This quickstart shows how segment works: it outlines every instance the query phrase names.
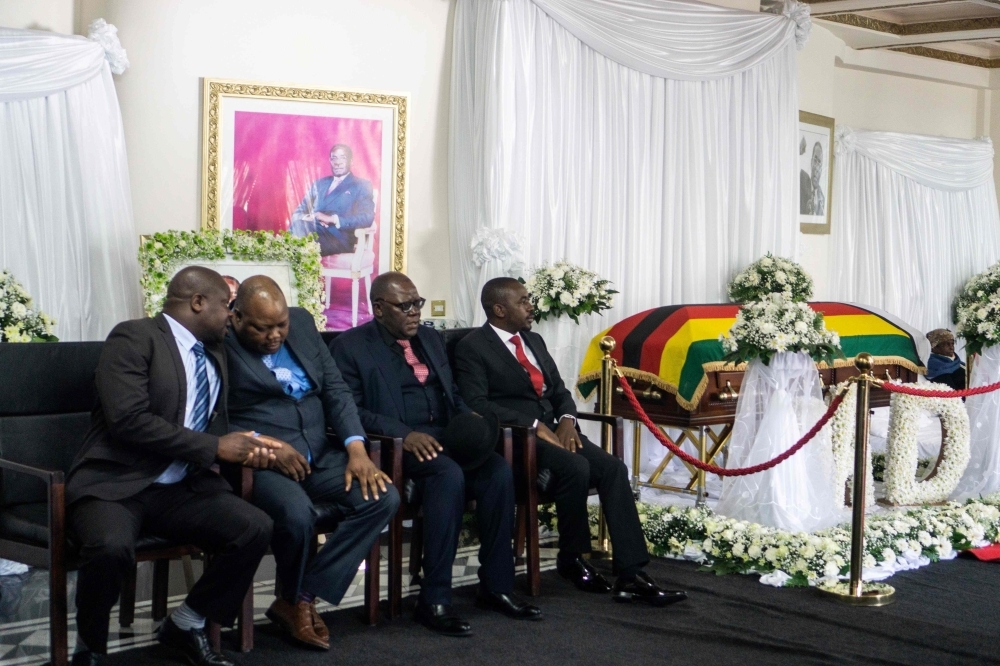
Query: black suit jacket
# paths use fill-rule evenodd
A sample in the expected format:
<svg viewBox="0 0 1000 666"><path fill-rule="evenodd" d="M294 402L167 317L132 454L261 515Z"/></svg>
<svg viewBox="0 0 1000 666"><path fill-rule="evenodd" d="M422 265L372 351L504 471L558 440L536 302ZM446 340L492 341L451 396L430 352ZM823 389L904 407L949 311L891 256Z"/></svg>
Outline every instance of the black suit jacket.
<svg viewBox="0 0 1000 666"><path fill-rule="evenodd" d="M256 353L248 352L239 342L234 332L230 331L225 343L229 364L229 422L231 430L253 430L289 443L305 457L309 446L313 456L312 467L323 468L338 464L336 452L344 451L343 442L346 438L365 434L351 393L315 326L314 318L305 309L295 307L289 310L290 327L285 344L292 352L312 382L314 389L298 400L285 394L282 386ZM338 440L330 443L326 436L326 428L335 430Z"/></svg>
<svg viewBox="0 0 1000 666"><path fill-rule="evenodd" d="M393 437L405 437L415 429L405 422L405 408L401 385L405 378L400 372L413 372L409 367L401 368L379 332L377 322L373 320L339 335L331 344L333 356L354 396L365 431ZM417 335L427 359L439 378L446 398L449 420L458 414L470 411L460 395L452 374L443 340L438 332L428 327L420 326Z"/></svg>
<svg viewBox="0 0 1000 666"><path fill-rule="evenodd" d="M532 332L522 332L520 336L524 344L531 350L539 364L545 380L545 389L541 397L537 395L527 372L488 323L468 334L458 343L455 354L455 374L460 391L471 409L481 414L493 413L501 422L530 427L536 419L549 426L564 415L577 416L576 405L570 392L565 386L554 361L548 352L542 336Z"/></svg>
<svg viewBox="0 0 1000 666"><path fill-rule="evenodd" d="M219 393L206 433L183 427L187 397L186 375L179 350L167 320L161 313L154 318L122 322L111 331L103 347L95 377L98 403L93 412L91 424L81 449L70 470L66 484L67 503L89 496L111 501L119 501L135 495L153 483L174 460L182 460L205 470L215 463L219 436L227 432L226 405L227 364L221 345L205 343L205 350L214 363L220 382ZM198 474L193 482L209 488L217 484L228 489L228 484L215 474Z"/></svg>

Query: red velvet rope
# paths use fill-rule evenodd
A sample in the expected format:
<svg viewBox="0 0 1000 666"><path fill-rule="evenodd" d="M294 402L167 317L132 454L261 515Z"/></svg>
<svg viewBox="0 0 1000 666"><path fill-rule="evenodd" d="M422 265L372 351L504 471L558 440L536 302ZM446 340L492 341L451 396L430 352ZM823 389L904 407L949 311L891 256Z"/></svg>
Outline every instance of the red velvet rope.
<svg viewBox="0 0 1000 666"><path fill-rule="evenodd" d="M708 463L704 463L685 452L667 437L655 424L646 413L638 401L627 380L622 377L618 377L619 382L623 389L624 396L641 420L660 443L681 459L699 469L722 476L744 476L760 472L774 467L795 454L817 434L833 416L845 397L844 391L834 397L826 412L818 422L795 444L783 453L771 460L752 467L727 469Z"/></svg>
<svg viewBox="0 0 1000 666"><path fill-rule="evenodd" d="M958 398L982 394L994 391L1000 389L1000 382L979 387L956 391L944 390L919 389L910 384L899 384L891 382L884 382L879 385L887 391L922 397L937 398Z"/></svg>

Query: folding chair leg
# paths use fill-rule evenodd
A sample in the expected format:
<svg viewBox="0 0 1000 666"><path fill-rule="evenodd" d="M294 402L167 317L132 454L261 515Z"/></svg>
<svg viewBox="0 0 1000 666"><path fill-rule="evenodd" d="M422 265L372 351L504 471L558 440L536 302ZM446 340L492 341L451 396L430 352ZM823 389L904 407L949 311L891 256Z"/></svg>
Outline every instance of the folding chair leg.
<svg viewBox="0 0 1000 666"><path fill-rule="evenodd" d="M398 511L397 514L390 523L390 531L388 549L388 582L389 618L395 618L402 614L401 606L402 592L402 518Z"/></svg>
<svg viewBox="0 0 1000 666"><path fill-rule="evenodd" d="M66 571L63 565L51 567L49 575L50 597L50 653L52 666L68 666L69 659L68 648L67 601Z"/></svg>
<svg viewBox="0 0 1000 666"><path fill-rule="evenodd" d="M169 569L170 561L165 559L154 560L153 568L152 617L153 621L160 621L167 617L167 601L169 590Z"/></svg>
<svg viewBox="0 0 1000 666"><path fill-rule="evenodd" d="M252 582L243 601L242 608L238 620L238 648L240 652L248 652L252 650L254 645L254 588Z"/></svg>
<svg viewBox="0 0 1000 666"><path fill-rule="evenodd" d="M365 561L366 565L364 580L365 600L365 618L370 626L378 625L379 617L380 565L380 539L377 537Z"/></svg>
<svg viewBox="0 0 1000 666"><path fill-rule="evenodd" d="M136 594L136 584L138 563L135 563L126 576L121 589L119 605L119 625L124 628L131 627L134 621L134 617Z"/></svg>

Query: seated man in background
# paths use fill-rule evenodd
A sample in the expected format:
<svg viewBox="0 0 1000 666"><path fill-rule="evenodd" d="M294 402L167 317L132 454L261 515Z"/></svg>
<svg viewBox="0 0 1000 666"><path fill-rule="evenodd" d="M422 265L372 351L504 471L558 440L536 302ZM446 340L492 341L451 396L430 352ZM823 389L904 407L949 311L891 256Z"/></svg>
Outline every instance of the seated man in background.
<svg viewBox="0 0 1000 666"><path fill-rule="evenodd" d="M481 541L478 604L517 619L541 619L540 610L517 599L513 593L514 568L511 533L514 517L514 494L511 468L495 451L498 428L482 428L482 418L472 415L455 388L442 338L435 330L420 325L420 310L424 303L413 283L403 274L390 272L378 276L372 283L370 296L375 320L342 333L331 345L334 357L354 395L366 432L403 438L405 476L415 480L423 499L424 574L415 613L416 619L434 631L451 636L470 636L471 626L452 612L451 601L452 568L468 492L477 502L476 514ZM463 452L456 439L471 437L464 429L482 431L481 441L472 443L486 454L459 458Z"/></svg>
<svg viewBox="0 0 1000 666"><path fill-rule="evenodd" d="M265 468L284 447L277 441L251 433L227 432L227 366L222 344L227 329L229 289L219 274L202 267L183 268L169 283L163 311L155 317L119 323L104 343L95 378L98 400L88 434L66 480L68 523L81 545L76 597L78 634L73 666L94 665L106 653L110 612L119 596L123 582L135 566L135 545L141 532L183 544L191 543L213 554L210 564L178 608L164 621L157 638L191 664L202 666L229 666L233 662L211 650L204 628L206 618L228 626L234 622L271 537L271 520L264 512L241 500L211 467L217 460Z"/></svg>
<svg viewBox="0 0 1000 666"><path fill-rule="evenodd" d="M369 551L399 506L399 494L367 455L363 428L352 396L317 329L312 315L302 308L288 308L279 286L267 276L253 276L241 284L232 313L233 333L225 340L230 372L230 421L233 428L256 430L287 442L271 468L254 473L253 502L274 520L272 544L280 593L266 615L301 645L329 650L329 631L315 609L317 596L337 606ZM345 516L317 555L311 555L316 515L314 503L336 503ZM335 442L326 437L328 428L337 433Z"/></svg>
<svg viewBox="0 0 1000 666"><path fill-rule="evenodd" d="M484 326L469 333L458 345L455 358L457 383L470 408L482 414L494 414L501 422L537 428L537 463L539 471L548 470L552 477L548 491L555 499L559 534L558 573L587 592L605 593L613 588L582 556L592 550L586 499L592 486L597 488L607 520L613 548L613 565L618 576L612 592L615 601L628 602L636 599L660 606L686 599L685 592L663 590L642 570L650 559L624 463L589 441L576 428L576 405L540 335L530 332L534 311L525 287L514 278L495 278L485 284L480 298L488 320Z"/></svg>
<svg viewBox="0 0 1000 666"><path fill-rule="evenodd" d="M928 359L926 377L930 381L947 385L954 390L961 390L966 388L966 366L955 353L955 335L948 329L941 328L933 330L926 335L932 346L931 353Z"/></svg>

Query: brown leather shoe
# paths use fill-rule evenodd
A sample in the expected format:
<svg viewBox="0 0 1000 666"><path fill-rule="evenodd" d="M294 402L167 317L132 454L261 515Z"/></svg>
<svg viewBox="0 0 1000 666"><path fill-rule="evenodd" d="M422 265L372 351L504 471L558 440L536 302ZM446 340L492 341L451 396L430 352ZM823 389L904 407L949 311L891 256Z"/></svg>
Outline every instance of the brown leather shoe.
<svg viewBox="0 0 1000 666"><path fill-rule="evenodd" d="M312 605L304 601L300 601L293 605L281 598L277 598L266 613L267 617L278 626L286 630L295 641L303 645L316 649L329 650L329 642L317 635L313 627Z"/></svg>
<svg viewBox="0 0 1000 666"><path fill-rule="evenodd" d="M312 624L314 631L319 638L325 641L329 642L329 631L327 627L316 609L316 603L314 600L310 605Z"/></svg>

